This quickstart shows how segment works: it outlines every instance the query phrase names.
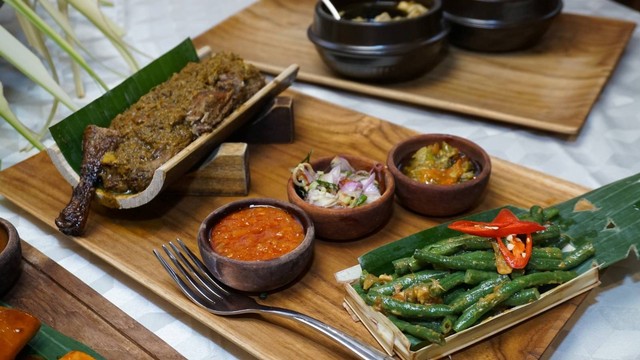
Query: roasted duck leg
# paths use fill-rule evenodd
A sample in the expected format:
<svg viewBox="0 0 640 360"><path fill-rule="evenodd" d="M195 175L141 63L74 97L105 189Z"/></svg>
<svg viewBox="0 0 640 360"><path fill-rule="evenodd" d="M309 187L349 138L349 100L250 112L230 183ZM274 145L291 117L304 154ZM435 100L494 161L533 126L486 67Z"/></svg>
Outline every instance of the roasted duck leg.
<svg viewBox="0 0 640 360"><path fill-rule="evenodd" d="M77 236L82 234L87 220L92 200L99 181L99 175L101 168L101 160L105 153L116 148L120 138L117 131L111 129L103 128L93 125L89 125L85 130L83 136L83 157L79 182L73 190L71 199L67 206L62 210L55 222L60 231L68 235Z"/></svg>

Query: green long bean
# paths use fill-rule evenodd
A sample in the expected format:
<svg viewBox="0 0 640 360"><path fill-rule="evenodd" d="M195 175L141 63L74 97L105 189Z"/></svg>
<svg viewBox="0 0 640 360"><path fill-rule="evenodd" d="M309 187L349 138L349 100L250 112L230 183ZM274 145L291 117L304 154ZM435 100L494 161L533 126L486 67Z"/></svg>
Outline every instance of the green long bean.
<svg viewBox="0 0 640 360"><path fill-rule="evenodd" d="M419 249L415 251L414 256L417 260L429 263L441 267L457 270L464 270L469 269L484 270L486 271L491 270L495 271L496 269L494 258L480 259L472 259L467 256L453 255L449 256L445 256L432 253L423 249Z"/></svg>
<svg viewBox="0 0 640 360"><path fill-rule="evenodd" d="M508 276L501 275L497 277L486 280L480 283L473 288L469 290L463 295L457 298L449 304L451 307L454 313L460 313L483 297L493 292L495 287L508 281L509 281Z"/></svg>
<svg viewBox="0 0 640 360"><path fill-rule="evenodd" d="M444 334L428 327L423 326L414 324L400 319L394 316L388 316L389 320L401 331L404 333L407 333L421 339L427 340L433 343L441 345L445 344Z"/></svg>
<svg viewBox="0 0 640 360"><path fill-rule="evenodd" d="M418 325L429 328L445 335L449 334L453 329L453 325L457 317L453 315L445 315L442 319L430 320L409 320L407 321L415 325Z"/></svg>
<svg viewBox="0 0 640 360"><path fill-rule="evenodd" d="M475 285L487 280L496 278L501 276L497 272L493 271L485 271L473 269L466 269L465 274L464 283L471 285Z"/></svg>
<svg viewBox="0 0 640 360"><path fill-rule="evenodd" d="M533 288L525 289L518 292L514 294L503 302L504 305L512 307L523 305L539 299L540 295L538 288L534 287Z"/></svg>
<svg viewBox="0 0 640 360"><path fill-rule="evenodd" d="M531 257L534 258L543 258L562 259L564 255L561 249L556 247L535 247L532 249L532 253Z"/></svg>
<svg viewBox="0 0 640 360"><path fill-rule="evenodd" d="M443 295L442 299L445 304L449 304L454 301L459 297L464 295L468 290L468 289L461 287L460 287L450 291Z"/></svg>
<svg viewBox="0 0 640 360"><path fill-rule="evenodd" d="M474 250L491 249L490 239L488 238L465 234L462 235L442 240L424 247L424 250L441 255L450 255L461 250Z"/></svg>
<svg viewBox="0 0 640 360"><path fill-rule="evenodd" d="M595 248L591 242L587 242L574 250L561 259L537 258L532 257L527 265L527 269L542 271L565 270L569 270L579 265L591 257L595 254Z"/></svg>
<svg viewBox="0 0 640 360"><path fill-rule="evenodd" d="M449 272L445 270L422 270L424 271L408 274L397 278L385 284L376 285L371 287L368 292L372 294L387 295L391 295L403 289L419 283L422 283L432 279L438 279L449 275Z"/></svg>
<svg viewBox="0 0 640 360"><path fill-rule="evenodd" d="M464 234L455 237L444 239L423 248L426 251L441 255L450 255L462 249L468 250L491 249L491 240L487 238ZM396 274L400 276L411 272L415 272L426 267L428 263L423 262L413 257L406 257L391 261Z"/></svg>
<svg viewBox="0 0 640 360"><path fill-rule="evenodd" d="M578 275L574 272L564 271L554 271L552 272L540 272L522 276L495 287L493 292L483 297L463 311L454 325L454 331L459 332L475 324L482 316L513 295L517 292L526 288L549 284L561 284L574 278Z"/></svg>
<svg viewBox="0 0 640 360"><path fill-rule="evenodd" d="M365 302L370 305L381 310L385 313L405 318L419 319L440 318L444 316L453 314L452 308L450 306L443 304L430 304L426 305L406 302L398 300L388 296L381 295L367 294L365 298Z"/></svg>
<svg viewBox="0 0 640 360"><path fill-rule="evenodd" d="M465 277L465 272L461 271L457 271L459 272L454 272L444 277L440 280L431 284L430 292L432 296L439 296L443 294L457 286L464 283Z"/></svg>

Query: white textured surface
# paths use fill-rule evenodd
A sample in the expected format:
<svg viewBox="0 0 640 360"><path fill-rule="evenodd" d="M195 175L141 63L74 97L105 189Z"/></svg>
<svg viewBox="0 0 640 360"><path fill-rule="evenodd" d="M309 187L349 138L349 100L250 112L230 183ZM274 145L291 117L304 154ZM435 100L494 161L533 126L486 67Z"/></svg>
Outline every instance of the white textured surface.
<svg viewBox="0 0 640 360"><path fill-rule="evenodd" d="M593 188L640 172L640 30L636 29L623 57L578 136L572 138L430 110L401 105L304 84L295 84L294 88L310 95L422 132L446 132L466 137L482 145L491 155ZM78 277L163 339L189 359L229 359L250 357L221 336L181 314L163 301L31 217L4 199L0 198L0 217L8 219L16 226L21 236ZM640 359L640 272L640 264L633 256L605 270L602 276L603 284L591 294L545 355L553 359L597 360ZM248 0L186 0L180 1L158 0L115 0L115 7L106 10L106 14L126 29L128 42L146 55L139 58L143 64L163 53L187 37L194 37L252 3ZM48 114L51 98L0 59L0 81L15 113L23 120L35 128ZM608 0L565 0L564 11L640 22L640 13ZM0 149L1 169L23 160L35 152L21 150L29 146L5 123L0 123ZM81 38L97 57L122 72L127 70L111 46L78 19L75 23ZM17 32L17 25L7 5L0 9L0 24ZM101 94L92 81L86 79L87 97L76 102L80 107ZM64 89L72 89L67 61L60 59ZM104 79L112 86L120 81L118 77L103 70ZM69 112L62 109L56 119L62 119Z"/></svg>

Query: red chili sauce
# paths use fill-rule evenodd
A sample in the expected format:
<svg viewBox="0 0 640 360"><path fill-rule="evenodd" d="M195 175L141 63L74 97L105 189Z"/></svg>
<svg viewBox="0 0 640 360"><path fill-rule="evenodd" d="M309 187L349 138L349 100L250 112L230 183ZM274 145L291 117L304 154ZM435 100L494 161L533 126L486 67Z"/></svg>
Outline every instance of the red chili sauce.
<svg viewBox="0 0 640 360"><path fill-rule="evenodd" d="M258 206L243 209L228 215L211 229L211 245L213 250L219 254L234 259L247 261L268 260L279 257L295 249L304 239L304 230L301 224L290 214L282 209L268 206Z"/></svg>

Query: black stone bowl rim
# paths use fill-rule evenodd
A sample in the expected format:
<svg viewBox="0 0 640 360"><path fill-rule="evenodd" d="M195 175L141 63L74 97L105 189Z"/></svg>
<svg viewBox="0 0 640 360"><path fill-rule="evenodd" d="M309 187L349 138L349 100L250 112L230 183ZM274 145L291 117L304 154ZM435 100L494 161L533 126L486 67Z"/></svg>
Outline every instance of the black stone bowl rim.
<svg viewBox="0 0 640 360"><path fill-rule="evenodd" d="M393 44L369 45L353 45L329 41L321 38L313 32L312 25L308 28L307 33L309 40L315 45L327 50L353 55L368 56L383 56L387 55L392 56L408 53L417 48L430 45L441 41L448 36L450 29L449 23L443 20L442 30L437 34L432 37L421 40L409 42Z"/></svg>
<svg viewBox="0 0 640 360"><path fill-rule="evenodd" d="M376 46L418 42L423 41L434 36L438 36L442 33L443 5L443 0L428 0L433 2L435 6L430 7L427 12L418 16L397 21L383 22L358 22L345 19L337 20L331 15L324 4L320 1L316 4L313 17L313 21L309 28L308 33L312 33L318 38L328 43L361 46ZM341 32L362 32L364 37L372 35L372 32L381 32L385 33L385 37L390 37L389 33L402 29L401 35L398 40L388 41L381 40L375 44L369 45L362 45L365 41L361 43L340 41L332 38L324 37L322 32L316 32L312 30L316 27L333 28L333 29L340 28ZM426 24L429 19L435 17L438 23L423 28L430 30L428 33L418 33L410 30L415 30L420 27L421 22ZM363 0L361 1L352 1L356 3L376 2L369 0ZM316 20L321 20L323 23L316 23ZM367 42L371 42L371 38L369 38Z"/></svg>
<svg viewBox="0 0 640 360"><path fill-rule="evenodd" d="M519 27L547 20L556 16L563 10L563 2L558 0L558 5L550 12L542 16L532 17L525 20L520 19L509 21L503 20L481 19L470 18L461 16L458 16L445 11L443 15L445 19L455 25L460 25L470 27L488 29L495 29Z"/></svg>

